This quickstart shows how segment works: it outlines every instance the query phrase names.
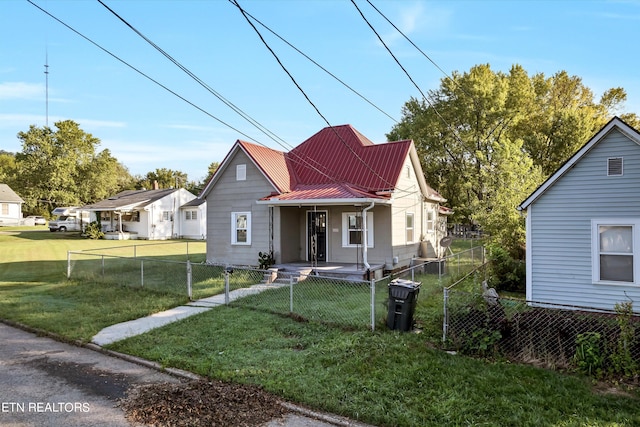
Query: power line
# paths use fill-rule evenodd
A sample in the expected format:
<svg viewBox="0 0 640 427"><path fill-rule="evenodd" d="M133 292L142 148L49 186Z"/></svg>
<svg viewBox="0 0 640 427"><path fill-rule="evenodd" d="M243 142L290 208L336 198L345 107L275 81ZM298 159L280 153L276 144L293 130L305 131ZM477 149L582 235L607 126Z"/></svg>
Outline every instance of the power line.
<svg viewBox="0 0 640 427"><path fill-rule="evenodd" d="M237 0L232 0L232 4L236 6L242 14L245 19L256 33L262 42L294 84L302 94L310 105L314 108L317 113L325 122L338 138L341 142L363 165L384 182L389 185L389 188L395 188L395 184L389 182L383 177L367 163L349 146L330 123L326 117L322 114L318 108L312 101L293 76L284 65L278 56L268 44L260 32L251 21L246 13ZM404 192L408 190L400 190Z"/></svg>
<svg viewBox="0 0 640 427"><path fill-rule="evenodd" d="M391 50L379 34L365 16L354 0L351 0L351 2L357 10L364 21L374 33L390 55L420 93L422 97L429 105L438 117L452 133L454 137L461 143L464 143L453 126L449 124L445 118L440 113L429 99L423 92L411 76Z"/></svg>
<svg viewBox="0 0 640 427"><path fill-rule="evenodd" d="M402 31L383 13L370 1L372 0L366 0L369 5L379 14L401 35L419 52L430 62L449 80L453 83L464 93L468 96L473 99L473 97L466 92L462 86L445 71L428 55L418 46Z"/></svg>
<svg viewBox="0 0 640 427"><path fill-rule="evenodd" d="M248 16L264 28L311 62L323 71L336 80L352 92L368 103L396 123L399 122L394 117L387 113L371 101L357 91L334 74L321 65L316 61L296 47L258 19L253 16L249 12L245 11L246 15ZM233 0L227 0L233 4Z"/></svg>
<svg viewBox="0 0 640 427"><path fill-rule="evenodd" d="M148 38L127 21L100 0L97 1L101 4L128 27L137 34L188 75L213 95L263 133L287 151L293 147L283 139L268 129L250 116L234 104L212 88L196 75L169 54ZM331 177L328 173L332 173L326 165L321 165L316 162L317 167L309 163L307 159L297 156L299 159L291 159L302 165L305 165L331 180L335 182L335 178ZM254 139L258 144L268 148L267 146ZM318 169L318 167L324 168L327 172Z"/></svg>
<svg viewBox="0 0 640 427"><path fill-rule="evenodd" d="M39 6L31 0L26 0L32 5L64 26L101 50L128 67L180 99L227 127L252 140L257 142L254 138L237 129L185 98L158 81L143 72L100 45L78 31Z"/></svg>

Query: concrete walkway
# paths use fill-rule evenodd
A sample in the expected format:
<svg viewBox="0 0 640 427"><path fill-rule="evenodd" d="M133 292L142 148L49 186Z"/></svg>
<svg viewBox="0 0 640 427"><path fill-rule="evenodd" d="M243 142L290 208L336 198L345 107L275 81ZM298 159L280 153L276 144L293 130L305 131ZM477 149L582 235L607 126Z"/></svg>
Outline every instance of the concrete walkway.
<svg viewBox="0 0 640 427"><path fill-rule="evenodd" d="M142 334L151 330L209 310L215 307L225 304L225 294L220 294L211 297L205 298L191 302L186 305L174 308L145 317L109 326L102 330L92 338L92 342L100 346L106 345L131 337ZM259 293L265 290L283 286L282 284L273 283L271 284L259 284L246 288L237 289L233 291L229 292L229 302L233 301L246 296Z"/></svg>

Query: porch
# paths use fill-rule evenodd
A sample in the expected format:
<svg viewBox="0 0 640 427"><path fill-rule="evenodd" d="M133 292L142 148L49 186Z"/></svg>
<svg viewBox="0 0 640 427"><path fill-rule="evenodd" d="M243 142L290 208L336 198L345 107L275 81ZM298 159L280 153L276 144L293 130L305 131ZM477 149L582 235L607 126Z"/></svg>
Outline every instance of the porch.
<svg viewBox="0 0 640 427"><path fill-rule="evenodd" d="M383 277L384 268L384 264L371 264L370 269L371 275L367 278L367 270L363 264L326 262L320 262L314 265L308 262L301 261L299 262L282 263L273 265L270 269L277 269L278 275L281 273L288 275L292 275L300 280L304 280L303 276L313 275L337 278L342 278L348 280L360 280L379 279Z"/></svg>

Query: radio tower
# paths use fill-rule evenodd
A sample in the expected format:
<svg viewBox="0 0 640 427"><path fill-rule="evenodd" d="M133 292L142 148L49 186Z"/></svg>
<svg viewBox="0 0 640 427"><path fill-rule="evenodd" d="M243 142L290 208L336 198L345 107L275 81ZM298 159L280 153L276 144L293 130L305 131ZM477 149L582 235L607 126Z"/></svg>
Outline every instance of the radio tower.
<svg viewBox="0 0 640 427"><path fill-rule="evenodd" d="M48 61L48 48L46 49L45 58L45 66L44 64L45 70L44 72L45 76L46 96L46 115L45 124L47 128L48 126L48 76L49 72L48 69L49 68Z"/></svg>

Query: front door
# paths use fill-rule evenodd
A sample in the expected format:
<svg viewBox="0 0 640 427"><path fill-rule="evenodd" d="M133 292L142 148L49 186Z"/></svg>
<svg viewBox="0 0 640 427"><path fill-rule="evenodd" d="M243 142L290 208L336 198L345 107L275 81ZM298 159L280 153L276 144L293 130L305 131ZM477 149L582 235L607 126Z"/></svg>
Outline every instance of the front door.
<svg viewBox="0 0 640 427"><path fill-rule="evenodd" d="M327 211L309 211L307 214L307 244L308 260L312 262L326 262L327 258L326 254L327 242Z"/></svg>

